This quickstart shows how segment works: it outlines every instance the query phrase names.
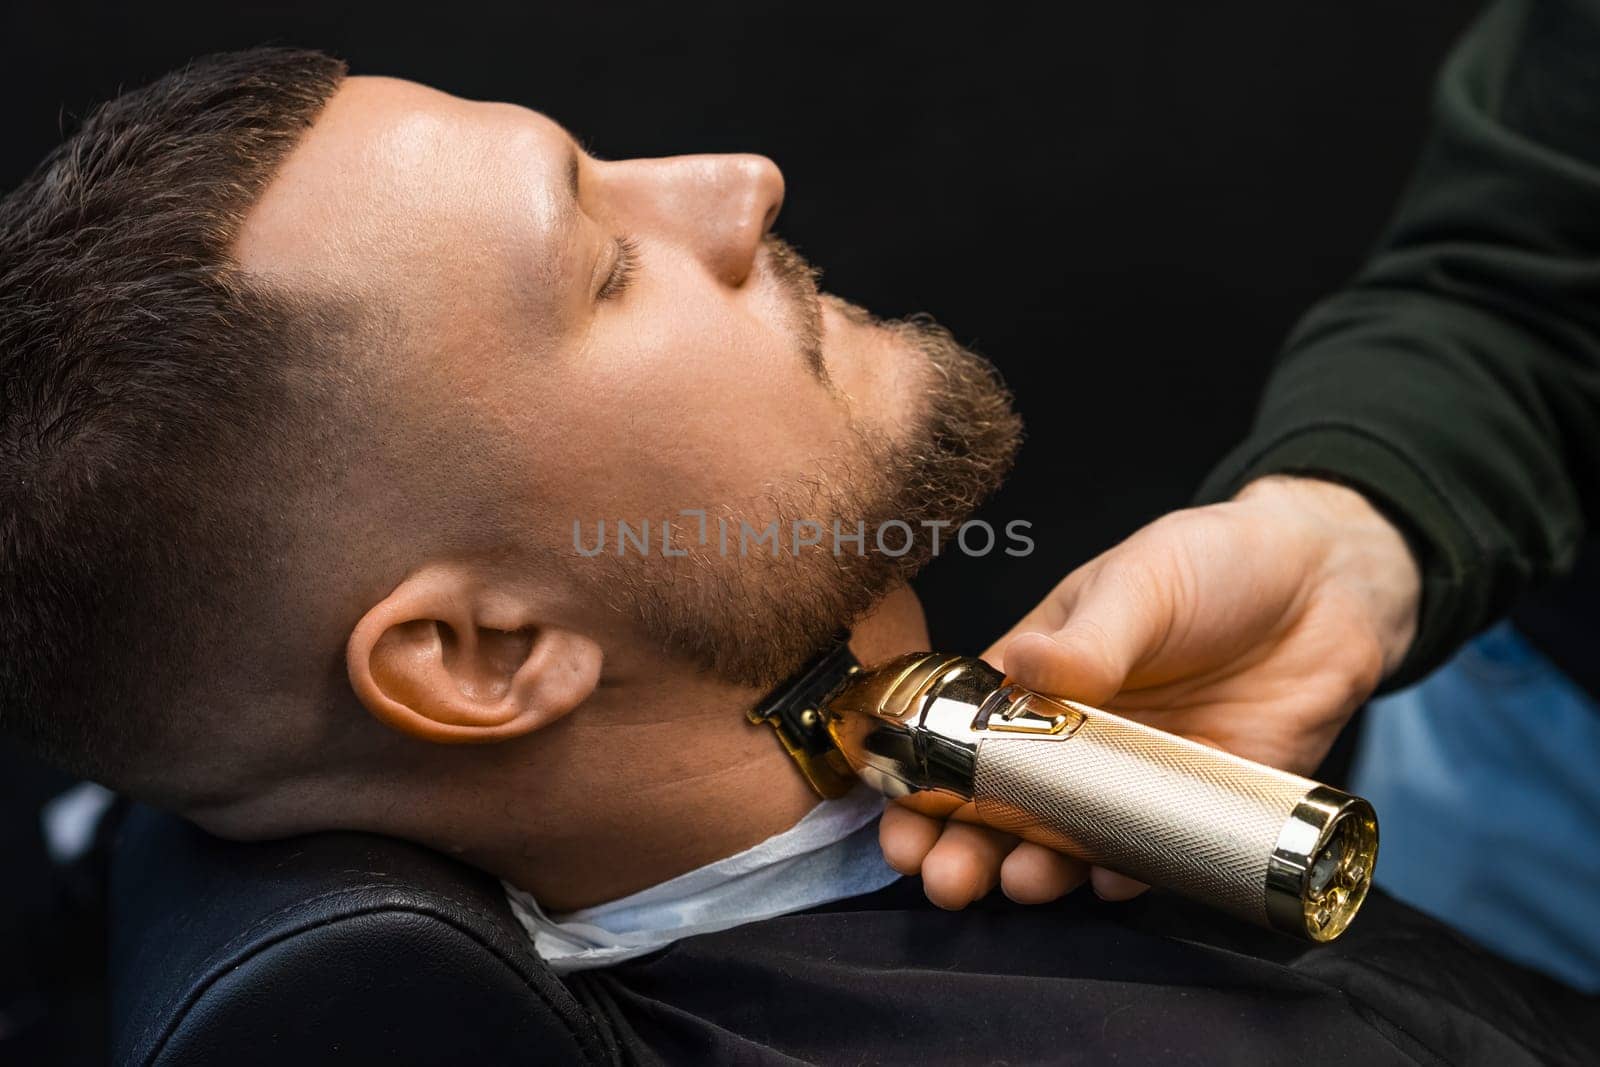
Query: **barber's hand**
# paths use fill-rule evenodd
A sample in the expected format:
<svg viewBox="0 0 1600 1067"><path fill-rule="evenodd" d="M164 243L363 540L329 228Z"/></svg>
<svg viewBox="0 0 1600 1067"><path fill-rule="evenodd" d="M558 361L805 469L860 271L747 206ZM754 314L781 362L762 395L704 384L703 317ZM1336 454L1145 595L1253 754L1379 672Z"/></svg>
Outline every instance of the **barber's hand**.
<svg viewBox="0 0 1600 1067"><path fill-rule="evenodd" d="M1309 773L1321 762L1341 728L1386 674L1399 664L1414 635L1421 584L1417 566L1400 534L1358 492L1314 479L1271 477L1251 483L1230 502L1169 514L1066 577L1046 599L983 656L1024 687L1093 705L1294 772ZM905 874L921 873L929 899L945 908L961 908L1000 884L1011 899L1030 904L1055 899L1090 878L1099 896L1119 900L1143 891L1140 883L978 824L970 803L946 822L891 803L882 818L880 840L887 862Z"/></svg>

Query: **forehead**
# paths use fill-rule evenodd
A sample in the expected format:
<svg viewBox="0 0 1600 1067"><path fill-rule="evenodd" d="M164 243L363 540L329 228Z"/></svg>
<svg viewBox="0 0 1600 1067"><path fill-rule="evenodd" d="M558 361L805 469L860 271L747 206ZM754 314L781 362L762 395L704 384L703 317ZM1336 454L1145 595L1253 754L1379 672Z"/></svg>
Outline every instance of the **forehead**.
<svg viewBox="0 0 1600 1067"><path fill-rule="evenodd" d="M559 125L535 111L509 104L469 101L411 82L384 77L348 77L294 150L243 223L233 252L247 270L288 278L307 275L368 289L387 277L422 283L427 275L477 267L477 274L518 256L531 269L529 249L556 238L564 216L571 139Z"/></svg>

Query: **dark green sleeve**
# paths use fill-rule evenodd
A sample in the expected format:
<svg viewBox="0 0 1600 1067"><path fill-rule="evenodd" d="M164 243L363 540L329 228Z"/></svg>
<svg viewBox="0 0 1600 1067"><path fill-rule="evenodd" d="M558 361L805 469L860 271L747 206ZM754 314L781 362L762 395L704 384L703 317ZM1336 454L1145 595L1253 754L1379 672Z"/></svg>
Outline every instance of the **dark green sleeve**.
<svg viewBox="0 0 1600 1067"><path fill-rule="evenodd" d="M1203 502L1225 499L1255 477L1277 472L1321 475L1360 488L1405 531L1425 574L1419 635L1388 689L1414 680L1443 662L1461 642L1505 612L1531 583L1567 570L1600 502L1600 1L1534 0L1495 4L1453 52L1437 83L1432 131L1409 188L1377 252L1349 287L1314 307L1294 330L1267 387L1251 436L1214 471L1199 493Z"/></svg>

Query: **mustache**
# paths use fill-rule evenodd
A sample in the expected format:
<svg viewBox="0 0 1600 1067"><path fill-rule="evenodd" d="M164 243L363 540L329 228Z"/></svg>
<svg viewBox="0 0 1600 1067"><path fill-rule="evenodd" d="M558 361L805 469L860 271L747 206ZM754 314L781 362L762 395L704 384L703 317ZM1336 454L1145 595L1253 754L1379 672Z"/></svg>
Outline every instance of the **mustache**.
<svg viewBox="0 0 1600 1067"><path fill-rule="evenodd" d="M789 305L790 325L807 367L819 381L826 385L832 386L822 353L821 271L810 263L790 243L770 232L763 238L762 245L768 270Z"/></svg>

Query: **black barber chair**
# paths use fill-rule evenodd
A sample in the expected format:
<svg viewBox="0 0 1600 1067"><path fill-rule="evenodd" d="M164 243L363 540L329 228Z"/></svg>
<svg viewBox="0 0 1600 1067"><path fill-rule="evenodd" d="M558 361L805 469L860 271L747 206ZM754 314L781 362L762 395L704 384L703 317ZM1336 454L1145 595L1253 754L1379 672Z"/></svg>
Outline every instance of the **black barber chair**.
<svg viewBox="0 0 1600 1067"><path fill-rule="evenodd" d="M323 834L264 844L223 842L172 816L135 805L124 814L111 843L108 911L111 1063L145 1065L490 1064L610 1062L611 1054L593 1018L533 952L494 879L443 856L401 841L363 834Z"/></svg>

